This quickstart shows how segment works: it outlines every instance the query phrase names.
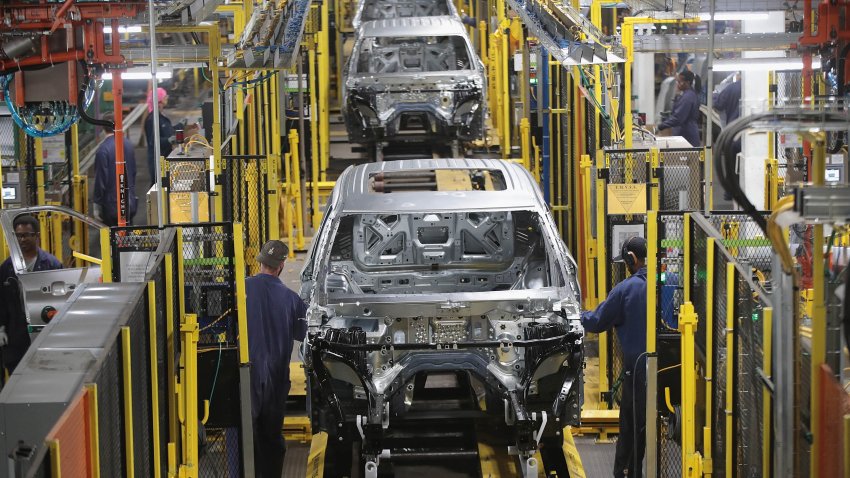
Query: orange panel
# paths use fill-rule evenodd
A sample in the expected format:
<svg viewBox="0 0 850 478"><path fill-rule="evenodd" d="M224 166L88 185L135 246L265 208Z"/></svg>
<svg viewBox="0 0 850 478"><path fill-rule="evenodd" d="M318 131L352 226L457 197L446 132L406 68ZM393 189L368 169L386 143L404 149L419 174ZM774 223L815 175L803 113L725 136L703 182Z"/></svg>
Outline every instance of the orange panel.
<svg viewBox="0 0 850 478"><path fill-rule="evenodd" d="M816 476L827 477L837 477L844 476L844 466L848 466L843 461L843 415L850 413L850 398L841 385L835 380L833 372L827 364L821 364L818 377L821 399L820 413L817 418L820 422L820 436L813 438L822 444L819 448L819 470Z"/></svg>
<svg viewBox="0 0 850 478"><path fill-rule="evenodd" d="M91 463L91 454L89 449L90 439L90 432L87 393L82 390L74 399L48 435L46 440L57 440L60 445L60 457L61 477L85 477L92 476Z"/></svg>

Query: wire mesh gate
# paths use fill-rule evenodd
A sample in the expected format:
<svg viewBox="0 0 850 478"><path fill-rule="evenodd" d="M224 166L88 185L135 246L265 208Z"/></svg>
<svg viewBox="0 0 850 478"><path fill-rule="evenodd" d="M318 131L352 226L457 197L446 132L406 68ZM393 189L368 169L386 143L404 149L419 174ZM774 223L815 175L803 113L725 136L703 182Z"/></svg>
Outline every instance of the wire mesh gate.
<svg viewBox="0 0 850 478"><path fill-rule="evenodd" d="M243 475L242 428L240 419L239 364L236 351L238 338L236 298L236 259L233 229L232 223L205 223L179 229L171 227L161 230L153 226L143 227L112 228L110 244L114 261L113 280L131 281L147 268L152 251L162 251L161 238L170 231L173 236L179 230L179 236L174 240L173 250L181 259L175 262L175 287L182 283L182 290L175 291L172 331L180 331L186 314L195 314L199 326L196 375L198 400L197 409L205 412L200 426L203 442L199 450L199 477L239 476ZM174 341L173 359L181 363L180 339ZM175 416L169 419L168 423L177 423ZM180 364L172 361L172 371Z"/></svg>
<svg viewBox="0 0 850 478"><path fill-rule="evenodd" d="M245 242L245 257L251 258L255 257L264 243L273 237L278 237L277 232L271 233L266 213L271 210L269 206L269 193L273 191L273 187L269 184L268 165L268 157L261 155L232 155L223 157L226 165L224 172L224 220L231 222L240 222L243 227ZM259 272L259 266L252 260L249 266L249 273L252 275Z"/></svg>

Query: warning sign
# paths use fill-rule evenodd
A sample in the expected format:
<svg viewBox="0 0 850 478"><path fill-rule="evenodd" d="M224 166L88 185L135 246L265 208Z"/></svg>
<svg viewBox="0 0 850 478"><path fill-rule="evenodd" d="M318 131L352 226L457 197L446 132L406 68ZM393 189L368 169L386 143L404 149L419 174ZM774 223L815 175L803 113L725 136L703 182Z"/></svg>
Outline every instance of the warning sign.
<svg viewBox="0 0 850 478"><path fill-rule="evenodd" d="M607 184L608 200L608 207L607 214L612 215L645 214L647 210L646 191L646 184Z"/></svg>

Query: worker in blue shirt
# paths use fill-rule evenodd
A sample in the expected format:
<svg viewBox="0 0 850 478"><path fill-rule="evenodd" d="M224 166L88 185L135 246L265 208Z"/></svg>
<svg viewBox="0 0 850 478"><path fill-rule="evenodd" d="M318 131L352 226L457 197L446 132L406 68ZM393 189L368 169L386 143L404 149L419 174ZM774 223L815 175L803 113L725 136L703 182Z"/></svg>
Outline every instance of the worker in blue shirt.
<svg viewBox="0 0 850 478"><path fill-rule="evenodd" d="M719 111L725 113L725 126L736 120L740 117L741 109L741 93L742 95L740 73L737 73L734 82L728 84L721 92L713 94L713 107ZM741 136L734 140L732 147L732 154L736 156L742 151L742 145ZM724 190L724 199L731 201L732 197L729 192Z"/></svg>
<svg viewBox="0 0 850 478"><path fill-rule="evenodd" d="M14 265L10 256L0 266L0 297L3 301L0 305L0 346L2 350L3 365L10 375L22 358L31 343L26 318L26 312L23 308L22 296ZM40 224L32 215L19 215L13 221L13 226L24 261L25 271L31 272L61 269L62 265L58 259L38 246L40 239Z"/></svg>
<svg viewBox="0 0 850 478"><path fill-rule="evenodd" d="M282 436L282 425L286 408L286 399L290 388L289 367L294 341L303 341L306 334L306 305L296 293L286 287L279 278L288 252L288 247L280 241L272 240L264 244L256 258L260 265L260 272L246 280L249 355L251 363L252 410L253 423L255 476L259 478L280 478L282 473L285 450L285 442Z"/></svg>
<svg viewBox="0 0 850 478"><path fill-rule="evenodd" d="M116 148L114 134L111 131L97 149L95 159L94 212L94 216L109 226L118 226L118 213L116 179L115 167L116 161ZM127 189L128 207L126 221L128 225L132 225L132 221L137 209L137 201L135 184L137 172L134 149L130 141L125 137L123 144L125 168L125 175L127 183Z"/></svg>
<svg viewBox="0 0 850 478"><path fill-rule="evenodd" d="M620 256L614 260L624 262L631 275L612 289L605 300L595 310L584 312L581 317L582 324L586 331L598 333L615 329L623 355L624 378L622 384L622 395L619 420L620 432L617 444L613 475L617 478L627 476L631 478L641 476L645 444L645 418L646 384L645 356L646 348L646 296L647 292L645 263L647 250L645 239L634 235L623 244Z"/></svg>
<svg viewBox="0 0 850 478"><path fill-rule="evenodd" d="M686 70L678 75L677 80L677 87L681 92L674 102L672 113L658 126L658 130L668 129L672 128L672 134L676 136L682 136L694 147L701 146L699 126L698 127L700 102L696 92L693 87L695 75L690 71Z"/></svg>

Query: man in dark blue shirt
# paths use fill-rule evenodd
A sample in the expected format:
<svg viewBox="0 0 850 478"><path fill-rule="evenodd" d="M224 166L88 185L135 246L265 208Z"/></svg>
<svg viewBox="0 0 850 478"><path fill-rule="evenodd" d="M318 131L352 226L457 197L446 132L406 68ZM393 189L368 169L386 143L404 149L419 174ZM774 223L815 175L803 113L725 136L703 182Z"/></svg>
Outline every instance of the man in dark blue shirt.
<svg viewBox="0 0 850 478"><path fill-rule="evenodd" d="M17 280L17 274L10 256L0 266L0 297L3 301L0 305L0 347L3 347L3 365L11 375L31 343L26 320L26 314L21 298L20 285ZM29 215L16 216L13 222L14 229L24 260L25 271L31 272L61 269L62 265L56 257L38 247L40 236L40 226L38 220Z"/></svg>
<svg viewBox="0 0 850 478"><path fill-rule="evenodd" d="M700 102L697 94L693 87L695 75L690 70L685 70L677 76L677 87L681 92L674 102L672 112L669 117L658 126L658 130L668 129L672 128L672 134L678 136L682 136L694 147L701 146L699 126L698 126Z"/></svg>
<svg viewBox="0 0 850 478"><path fill-rule="evenodd" d="M279 478L282 474L285 446L282 430L286 401L290 386L289 367L294 341L303 341L307 330L305 304L298 295L283 284L279 277L288 253L288 247L280 241L272 240L263 245L256 259L260 264L260 273L247 279L246 284L248 328L248 340L251 364L252 410L253 424L255 476L259 478Z"/></svg>
<svg viewBox="0 0 850 478"><path fill-rule="evenodd" d="M107 226L117 226L118 222L116 177L115 173L116 155L116 148L114 134L110 133L97 149L95 159L95 178L94 193L95 217L100 218ZM125 136L123 144L127 186L128 208L126 222L130 226L137 209L137 201L135 185L137 172L134 149L130 141Z"/></svg>
<svg viewBox="0 0 850 478"><path fill-rule="evenodd" d="M636 236L630 238L622 245L620 258L614 258L625 263L631 276L615 286L604 301L593 311L587 311L582 314L581 321L586 331L597 333L615 329L623 354L624 377L620 407L620 433L617 443L613 477L641 477L645 445L645 416L646 382L645 357L646 347L646 259L647 249L645 239Z"/></svg>

